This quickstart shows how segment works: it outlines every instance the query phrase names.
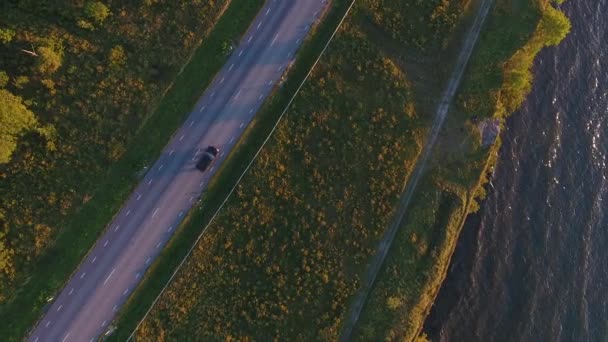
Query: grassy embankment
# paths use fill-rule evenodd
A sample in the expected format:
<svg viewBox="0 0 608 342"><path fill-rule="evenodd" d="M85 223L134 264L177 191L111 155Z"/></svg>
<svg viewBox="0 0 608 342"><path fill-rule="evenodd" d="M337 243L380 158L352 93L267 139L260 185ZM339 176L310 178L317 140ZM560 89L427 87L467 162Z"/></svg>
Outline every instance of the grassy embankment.
<svg viewBox="0 0 608 342"><path fill-rule="evenodd" d="M0 192L3 199L0 210L2 247L2 263L0 291L0 334L6 340L19 340L40 315L46 297L55 293L73 271L137 182L137 174L143 166L154 160L170 136L179 125L226 59L225 44L239 38L262 5L262 0L233 0L184 4L171 1L153 1L143 4L116 4L110 7L111 14L102 21L89 19L78 5L66 3L48 7L22 2L17 6L2 4L1 18L4 24L18 32L12 40L0 47L0 69L7 71L11 79L9 90L23 97L42 123L53 125L57 133L56 149L48 150L36 135L27 136L9 163L1 166ZM61 50L62 61L53 74L40 74L38 66L25 55L16 58L17 48L30 48L29 41L38 46L51 42L53 48Z"/></svg>
<svg viewBox="0 0 608 342"><path fill-rule="evenodd" d="M291 107L287 115L224 209L207 231L192 254L137 333L138 338L182 339L196 336L203 341L228 338L326 340L336 340L350 298L356 290L366 264L394 212L394 206L422 146L432 115L433 102L438 96L449 68L448 61L441 59L469 1L438 2L396 1L389 5L402 9L409 5L406 18L386 17L396 14L379 1L360 1ZM196 212L177 239L182 240L204 224L209 212ZM395 43L388 51L373 37L389 26ZM155 294L151 290L147 294L149 303ZM171 269L162 265L166 277Z"/></svg>
<svg viewBox="0 0 608 342"><path fill-rule="evenodd" d="M569 31L569 21L546 0L526 1L497 0L476 48L442 138L435 152L435 159L416 193L379 278L364 309L357 332L359 340L382 339L414 340L418 335L446 273L461 228L468 213L478 210L476 199L484 199L487 173L495 163L499 142L488 148L479 147L479 135L470 120L474 117L503 119L519 107L530 90L532 79L531 68L536 54L544 47L558 44Z"/></svg>

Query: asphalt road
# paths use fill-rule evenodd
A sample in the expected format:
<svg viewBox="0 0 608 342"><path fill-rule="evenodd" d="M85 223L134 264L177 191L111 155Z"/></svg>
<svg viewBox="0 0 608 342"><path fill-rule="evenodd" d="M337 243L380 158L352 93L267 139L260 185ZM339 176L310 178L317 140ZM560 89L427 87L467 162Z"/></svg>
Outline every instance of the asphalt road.
<svg viewBox="0 0 608 342"><path fill-rule="evenodd" d="M155 164L152 166L74 274L48 309L28 338L29 341L91 341L107 331L109 324L186 214L197 201L208 181L240 136L272 89L293 60L295 52L326 5L327 0L268 0L229 60L200 99L187 119L170 141ZM194 168L202 150L210 145L218 146L221 151L215 164L205 174Z"/></svg>

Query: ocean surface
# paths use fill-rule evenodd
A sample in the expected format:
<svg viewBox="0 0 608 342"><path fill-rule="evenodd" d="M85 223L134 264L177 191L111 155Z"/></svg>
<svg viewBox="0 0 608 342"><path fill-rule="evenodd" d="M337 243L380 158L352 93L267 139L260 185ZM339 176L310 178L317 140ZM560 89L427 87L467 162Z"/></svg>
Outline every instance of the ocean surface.
<svg viewBox="0 0 608 342"><path fill-rule="evenodd" d="M489 194L478 214L470 216L462 231L448 275L424 328L432 341L608 341L608 0L569 0L562 7L574 25L570 34L557 48L545 49L537 58L534 69L535 79L533 90L523 107L508 119L498 164L489 187Z"/></svg>

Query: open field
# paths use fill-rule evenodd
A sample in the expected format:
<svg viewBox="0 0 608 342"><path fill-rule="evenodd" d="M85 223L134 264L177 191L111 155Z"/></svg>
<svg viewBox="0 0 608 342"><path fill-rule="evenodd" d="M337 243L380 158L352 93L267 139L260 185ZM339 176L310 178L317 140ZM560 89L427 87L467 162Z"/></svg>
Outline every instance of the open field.
<svg viewBox="0 0 608 342"><path fill-rule="evenodd" d="M65 281L138 181L138 171L154 159L225 60L227 47L243 33L263 2L235 0L186 4L156 1L110 7L110 13L103 21L88 19L86 9L68 3L47 8L23 2L18 6L3 4L3 18L18 34L0 49L2 56L0 68L27 75L29 81L17 86L18 76L11 74L7 89L23 97L41 124L52 126L55 132L52 147L38 133L26 134L9 163L0 166L1 197L12 201L2 201L2 253L9 256L3 267L0 291L3 302L0 307L0 317L4 318L0 330L2 336L14 340L20 339L38 316L47 296L53 294ZM27 41L36 46L47 44L56 49L61 46L62 63L51 74L25 59L8 58L16 47L28 48ZM53 80L54 90L40 84L51 85L46 80ZM82 24L83 19L94 27ZM53 45L46 41L52 37Z"/></svg>

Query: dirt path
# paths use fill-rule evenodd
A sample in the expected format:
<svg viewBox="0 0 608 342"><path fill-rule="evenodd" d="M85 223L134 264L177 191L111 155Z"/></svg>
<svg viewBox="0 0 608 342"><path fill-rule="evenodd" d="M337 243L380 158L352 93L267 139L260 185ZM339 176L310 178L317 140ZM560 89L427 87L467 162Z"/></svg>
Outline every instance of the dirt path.
<svg viewBox="0 0 608 342"><path fill-rule="evenodd" d="M339 341L349 341L363 307L396 235L410 201L427 163L433 147L435 144L448 112L450 104L461 81L464 71L480 33L485 20L494 0L483 0L481 4L477 15L466 37L453 71L436 112L432 127L425 146L398 205L395 217L379 244L376 253L369 264L362 286L356 295L349 312Z"/></svg>

